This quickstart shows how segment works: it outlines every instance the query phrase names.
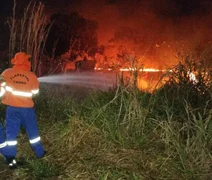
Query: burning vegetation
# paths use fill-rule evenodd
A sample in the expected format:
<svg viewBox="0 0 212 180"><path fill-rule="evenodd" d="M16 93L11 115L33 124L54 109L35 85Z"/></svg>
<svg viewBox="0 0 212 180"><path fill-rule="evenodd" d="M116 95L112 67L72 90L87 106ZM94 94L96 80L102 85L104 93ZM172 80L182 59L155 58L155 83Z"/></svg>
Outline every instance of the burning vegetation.
<svg viewBox="0 0 212 180"><path fill-rule="evenodd" d="M201 84L202 80L208 79L201 74L210 74L212 61L211 60L212 55L210 39L207 35L211 28L207 24L211 13L207 13L202 17L193 16L194 22L189 15L184 18L178 18L173 15L171 19L163 18L159 15L157 11L142 9L144 11L136 11L135 7L143 4L136 1L134 5L130 6L132 11L118 14L117 11L126 7L116 2L112 6L108 1L107 11L112 13L118 24L109 24L110 19L106 20L104 26L108 25L113 33L106 43L102 44L104 37L108 37L109 32L106 27L104 34L101 34L101 29L100 25L104 25L98 19L92 20L84 18L81 14L87 14L69 10L62 12L57 12L46 15L46 11L45 6L41 3L31 2L27 5L22 14L17 14L20 10L19 4L14 1L13 15L9 20L10 33L9 56L12 57L16 51L23 50L32 55L32 70L40 77L46 75L72 72L87 71L112 71L118 74L125 84L131 83L135 84L134 75L136 76L136 84L139 89L151 91L162 86L168 81L173 83L176 75L176 67L181 64L183 68L189 59L196 66L188 68L186 74L182 77L193 79L193 83ZM30 26L24 26L27 24L33 24ZM197 30L196 26L202 27Z"/></svg>
<svg viewBox="0 0 212 180"><path fill-rule="evenodd" d="M130 4L122 4L118 1L111 2L107 2L105 7L108 10L102 11L102 16L104 23L94 16L94 20L90 20L89 16L84 10L81 14L71 10L71 8L64 12L58 12L45 15L46 10L43 4L39 4L31 2L25 9L22 15L17 15L16 11L20 11L19 5L14 0L13 16L10 20L10 57L12 57L17 50L24 50L28 53L33 54L33 69L39 77L48 74L65 72L79 70L120 70L133 69L132 65L138 69L160 71L171 69L180 62L189 54L192 52L196 63L201 61L206 66L211 67L211 60L209 56L211 55L211 38L207 36L211 29L207 24L210 17L210 13L206 13L199 17L193 16L191 21L190 15L183 18L170 14L171 19L163 18L163 13L159 14L159 11L150 6L146 9L147 5L136 1L126 10L126 6ZM106 43L102 44L104 38L111 34L106 27L103 35L101 26L108 26L113 33ZM110 19L105 20L104 12L109 12L114 15L114 22L109 24ZM174 8L169 3L170 12L167 10L168 15ZM24 27L26 23L33 24L33 26ZM93 11L92 7L88 7L86 11ZM135 7L141 7L142 11L137 11ZM123 9L123 13L116 13ZM160 11L165 13L165 8ZM87 15L88 19L81 15Z"/></svg>

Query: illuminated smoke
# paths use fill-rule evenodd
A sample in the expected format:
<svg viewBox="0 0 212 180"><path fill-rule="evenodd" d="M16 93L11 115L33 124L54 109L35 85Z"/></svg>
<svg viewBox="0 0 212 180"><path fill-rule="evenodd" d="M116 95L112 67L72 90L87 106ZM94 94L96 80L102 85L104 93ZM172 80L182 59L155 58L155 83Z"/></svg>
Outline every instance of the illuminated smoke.
<svg viewBox="0 0 212 180"><path fill-rule="evenodd" d="M188 51L196 53L200 55L205 47L206 47L211 40L212 27L211 22L212 14L210 10L212 6L212 3L206 0L178 1L180 0L100 0L90 0L89 2L84 0L77 0L75 1L70 1L70 4L65 9L69 11L77 11L85 18L97 21L99 25L98 36L99 45L109 45L109 41L114 38L116 33L123 31L129 27L137 28L138 31L142 33L147 38L139 41L143 41L144 45L139 47L142 55L148 51L149 55L153 59L147 60L150 66L157 64L156 68L160 67L160 65L164 65L168 66L179 61L176 58L176 54ZM138 35L138 42L140 37L139 35ZM124 42L129 44L132 42ZM116 54L117 52L110 52Z"/></svg>

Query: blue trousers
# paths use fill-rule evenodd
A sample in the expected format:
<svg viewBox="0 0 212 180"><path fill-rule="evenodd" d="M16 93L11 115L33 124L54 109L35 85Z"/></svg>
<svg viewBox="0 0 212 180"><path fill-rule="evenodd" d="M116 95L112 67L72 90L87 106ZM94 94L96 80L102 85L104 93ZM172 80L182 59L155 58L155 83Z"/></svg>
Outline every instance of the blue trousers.
<svg viewBox="0 0 212 180"><path fill-rule="evenodd" d="M5 130L1 123L0 124L0 152L4 157L7 152L7 145L6 147L7 144L6 143Z"/></svg>
<svg viewBox="0 0 212 180"><path fill-rule="evenodd" d="M6 112L6 131L7 147L8 151L6 155L7 156L11 157L15 157L17 152L17 137L20 131L21 126L26 130L31 146L35 153L37 157L42 157L44 154L44 150L42 145L40 139L36 117L35 111L34 108L24 108L14 107L8 106Z"/></svg>

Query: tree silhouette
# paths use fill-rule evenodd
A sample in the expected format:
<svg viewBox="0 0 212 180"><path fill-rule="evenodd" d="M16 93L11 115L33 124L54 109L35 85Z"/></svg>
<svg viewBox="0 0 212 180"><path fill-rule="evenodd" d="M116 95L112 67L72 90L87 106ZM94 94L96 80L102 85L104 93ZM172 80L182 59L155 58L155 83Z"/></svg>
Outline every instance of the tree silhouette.
<svg viewBox="0 0 212 180"><path fill-rule="evenodd" d="M50 54L55 44L55 56L59 56L68 51L69 50L71 45L74 50L85 51L90 51L91 49L95 49L97 46L97 23L94 21L88 20L84 18L77 13L73 12L69 14L68 13L64 13L58 12L60 13L53 14L51 18L51 22L53 22L52 27L50 31L48 36L46 49L49 54ZM74 44L73 46L73 42L75 42Z"/></svg>

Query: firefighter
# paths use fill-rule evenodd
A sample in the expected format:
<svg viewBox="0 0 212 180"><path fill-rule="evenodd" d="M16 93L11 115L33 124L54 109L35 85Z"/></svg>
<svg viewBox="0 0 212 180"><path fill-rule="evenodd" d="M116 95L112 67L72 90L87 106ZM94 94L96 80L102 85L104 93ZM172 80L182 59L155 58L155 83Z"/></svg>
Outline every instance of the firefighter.
<svg viewBox="0 0 212 180"><path fill-rule="evenodd" d="M12 68L6 69L2 74L6 82L5 91L2 101L3 104L7 105L6 114L6 130L7 148L8 150L6 156L6 161L10 166L16 166L16 162L15 159L17 151L17 137L20 130L21 125L26 131L32 148L38 158L42 158L44 156L45 152L41 143L41 137L40 139L37 123L36 116L34 108L34 103L32 99L33 95L37 94L39 90L39 83L37 78L35 74L30 71L31 67L31 64L29 60L30 56L24 52L15 53L15 57L11 60Z"/></svg>

